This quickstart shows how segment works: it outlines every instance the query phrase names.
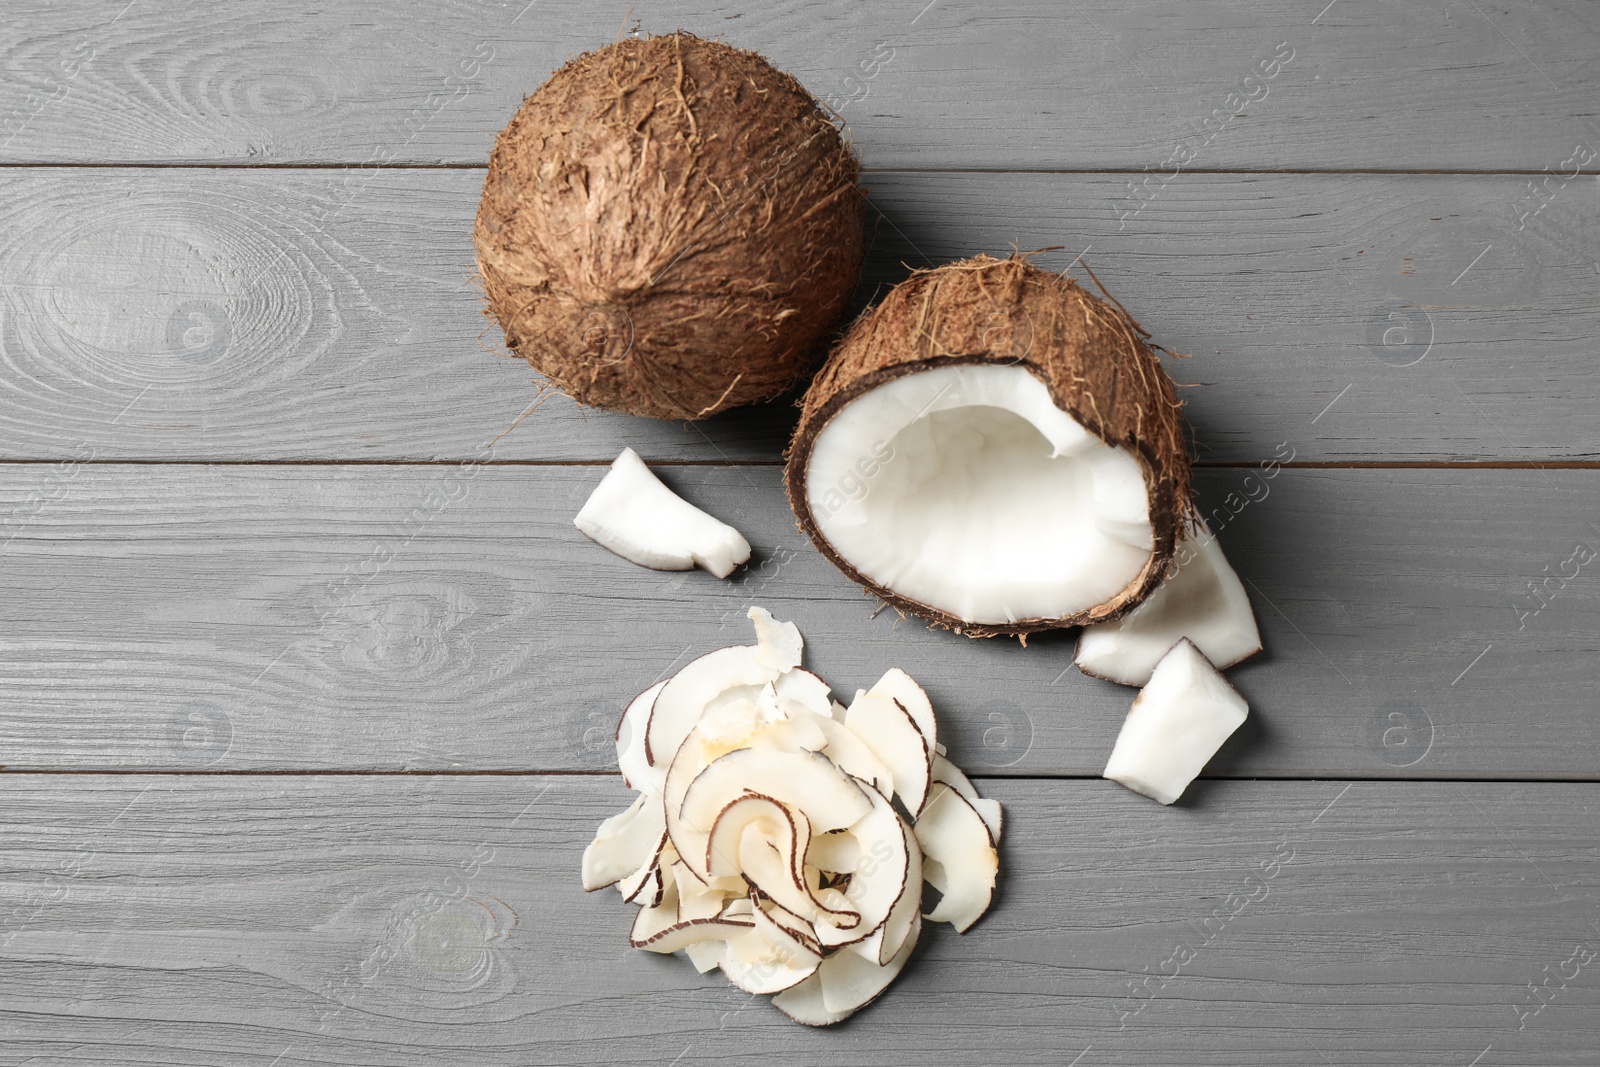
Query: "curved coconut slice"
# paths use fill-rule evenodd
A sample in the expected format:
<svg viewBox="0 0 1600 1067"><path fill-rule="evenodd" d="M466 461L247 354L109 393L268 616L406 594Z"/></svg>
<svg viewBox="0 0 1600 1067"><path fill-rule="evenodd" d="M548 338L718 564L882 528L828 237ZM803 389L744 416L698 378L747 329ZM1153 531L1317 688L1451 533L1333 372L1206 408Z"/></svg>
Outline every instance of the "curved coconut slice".
<svg viewBox="0 0 1600 1067"><path fill-rule="evenodd" d="M844 895L859 917L853 928L845 929L832 925L828 916L822 916L816 927L817 938L823 946L836 947L865 940L884 925L897 904L906 896L911 868L910 853L916 850L914 840L909 842L905 824L884 796L869 788L867 793L872 803L871 811L851 826L848 832L857 841L858 857ZM920 904L920 879L916 888Z"/></svg>
<svg viewBox="0 0 1600 1067"><path fill-rule="evenodd" d="M764 790L776 800L805 812L810 828L818 833L847 826L871 807L859 788L825 756L811 750L788 751L762 745L727 752L707 762L692 740L684 745L667 774L663 797L667 835L682 856L703 856L707 847L707 836L721 810L745 794ZM698 870L698 860L690 868Z"/></svg>
<svg viewBox="0 0 1600 1067"><path fill-rule="evenodd" d="M667 681L663 679L644 691L630 702L619 721L614 735L619 769L626 784L635 790L660 792L663 776L660 770L651 766L645 751L646 730L653 703Z"/></svg>
<svg viewBox="0 0 1600 1067"><path fill-rule="evenodd" d="M752 930L727 942L720 963L723 972L735 986L751 994L776 994L792 987L814 974L822 961L822 955L792 936L758 907L751 912Z"/></svg>
<svg viewBox="0 0 1600 1067"><path fill-rule="evenodd" d="M698 566L722 579L750 558L751 546L738 531L688 503L661 483L632 448L624 448L573 521L578 529L610 551L642 566L659 570L688 570Z"/></svg>
<svg viewBox="0 0 1600 1067"><path fill-rule="evenodd" d="M888 767L863 740L841 722L830 718L815 717L814 724L826 740L821 751L846 774L868 784L880 792L893 795L894 776Z"/></svg>
<svg viewBox="0 0 1600 1067"><path fill-rule="evenodd" d="M786 469L787 491L800 524L820 550L852 578L895 607L973 636L1028 633L1115 618L1141 601L1164 577L1182 522L1190 511L1189 459L1180 404L1172 383L1134 320L1068 280L1022 261L979 257L914 274L853 325L807 393Z"/></svg>
<svg viewBox="0 0 1600 1067"><path fill-rule="evenodd" d="M991 902L998 869L998 854L983 819L967 799L950 787L941 784L934 787L928 806L913 829L924 854L924 873L927 881L943 895L938 906L926 916L930 921L948 922L963 933L981 917Z"/></svg>
<svg viewBox="0 0 1600 1067"><path fill-rule="evenodd" d="M1003 809L998 801L981 797L967 776L954 764L942 755L937 755L933 762L933 780L953 789L967 799L982 818L989 832L992 844L999 845L1003 824Z"/></svg>
<svg viewBox="0 0 1600 1067"><path fill-rule="evenodd" d="M847 930L860 924L860 916L849 909L846 897L836 891L816 891L805 878L792 851L769 839L756 827L747 827L736 846L736 866L750 884L785 910L814 925L826 922Z"/></svg>
<svg viewBox="0 0 1600 1067"><path fill-rule="evenodd" d="M690 945L711 940L727 941L749 931L753 925L751 920L744 918L724 918L699 919L677 922L641 938L635 934L629 937L632 947L658 953L668 954L685 949Z"/></svg>
<svg viewBox="0 0 1600 1067"><path fill-rule="evenodd" d="M930 744L907 711L896 699L870 692L860 692L846 711L844 726L865 744L890 771L893 781L893 792L913 815L920 811L927 797L931 776L931 761L933 754Z"/></svg>
<svg viewBox="0 0 1600 1067"><path fill-rule="evenodd" d="M733 878L743 873L739 863L741 845L747 830L754 829L760 838L771 843L788 862L789 881L804 889L803 867L810 841L810 827L806 820L772 798L756 793L747 793L726 805L717 816L707 837L706 849L698 872L708 878Z"/></svg>
<svg viewBox="0 0 1600 1067"><path fill-rule="evenodd" d="M593 891L618 882L651 861L658 851L665 832L664 812L659 797L641 794L630 807L602 822L593 841L586 847L582 862L583 885L586 891Z"/></svg>
<svg viewBox="0 0 1600 1067"><path fill-rule="evenodd" d="M1245 721L1249 709L1243 698L1192 643L1183 639L1162 659L1126 716L1103 776L1164 804L1174 803L1230 735Z"/></svg>
<svg viewBox="0 0 1600 1067"><path fill-rule="evenodd" d="M727 803L758 788L774 800L804 813L813 834L849 827L870 811L873 805L861 788L824 756L811 751L789 752L751 747L726 754L711 763L687 786L679 815L682 825L707 834ZM669 812L667 820L670 832L673 821ZM678 845L680 854L685 854L682 843Z"/></svg>
<svg viewBox="0 0 1600 1067"><path fill-rule="evenodd" d="M662 868L657 868L659 884L664 888L655 900L643 903L631 926L629 938L631 944L648 941L678 922L678 901L676 889L668 878L659 876Z"/></svg>
<svg viewBox="0 0 1600 1067"><path fill-rule="evenodd" d="M673 885L669 871L671 862L676 856L664 832L649 859L635 871L622 879L616 884L625 901L649 907L660 905L665 891Z"/></svg>
<svg viewBox="0 0 1600 1067"><path fill-rule="evenodd" d="M832 1025L849 1017L880 995L900 972L914 949L921 926L921 917L915 920L902 948L888 963L880 966L854 952L844 951L825 958L813 976L775 997L772 1004L796 1022L813 1026Z"/></svg>
<svg viewBox="0 0 1600 1067"><path fill-rule="evenodd" d="M849 946L846 950L856 952L879 964L885 964L896 955L904 944L921 913L922 887L924 877L922 852L910 826L897 818L907 861L903 888L884 921L868 938Z"/></svg>
<svg viewBox="0 0 1600 1067"><path fill-rule="evenodd" d="M672 879L678 891L678 919L685 920L715 917L724 913L730 899L737 899L749 890L740 878L712 879L702 882L687 869L687 865L680 859L671 864Z"/></svg>
<svg viewBox="0 0 1600 1067"><path fill-rule="evenodd" d="M1201 524L1178 548L1172 575L1133 611L1119 619L1085 628L1079 638L1076 661L1083 673L1125 685L1145 686L1160 659L1180 640L1187 638L1219 669L1225 669L1261 651L1262 644L1248 595L1211 532Z"/></svg>
<svg viewBox="0 0 1600 1067"><path fill-rule="evenodd" d="M901 668L891 668L867 691L869 695L887 696L895 701L908 714L924 737L927 748L931 751L940 751L937 739L937 724L931 702L924 689Z"/></svg>
<svg viewBox="0 0 1600 1067"><path fill-rule="evenodd" d="M653 701L645 732L645 755L651 765L664 765L671 762L679 748L710 705L727 691L746 686L760 687L774 681L780 673L762 664L759 646L733 646L711 652L691 662L665 684Z"/></svg>
<svg viewBox="0 0 1600 1067"><path fill-rule="evenodd" d="M768 918L784 930L788 935L809 948L820 957L824 949L816 938L813 924L758 893L752 893L752 898L759 902L759 907Z"/></svg>

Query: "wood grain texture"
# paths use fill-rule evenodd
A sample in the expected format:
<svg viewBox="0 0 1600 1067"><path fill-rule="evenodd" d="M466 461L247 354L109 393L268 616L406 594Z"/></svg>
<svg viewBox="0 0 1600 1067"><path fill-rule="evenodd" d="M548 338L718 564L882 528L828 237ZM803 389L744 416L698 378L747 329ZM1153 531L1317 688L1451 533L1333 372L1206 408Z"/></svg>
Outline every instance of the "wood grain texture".
<svg viewBox="0 0 1600 1067"><path fill-rule="evenodd" d="M983 781L1007 812L999 902L967 935L931 928L899 981L870 1010L838 1029L810 1031L681 960L630 951L623 942L631 911L613 892L582 893L578 857L600 819L627 803L620 780L591 778L3 777L0 782L0 1022L6 1063L284 1065L723 1063L774 1055L787 1064L1071 1064L1087 1067L1279 1067L1283 1065L1462 1067L1492 1048L1484 1064L1588 1067L1600 1035L1600 985L1597 981L1600 785L1207 782L1185 805L1167 810L1107 782Z"/></svg>
<svg viewBox="0 0 1600 1067"><path fill-rule="evenodd" d="M433 769L612 770L612 730L624 702L697 654L751 640L744 609L754 602L796 622L808 639L807 662L846 695L900 665L932 692L955 759L977 771L1010 774L1099 774L1134 691L1078 675L1069 636L978 642L880 612L797 534L774 468L684 467L663 472L684 495L747 534L757 556L731 580L641 569L587 541L570 522L601 474L599 467L199 467L93 465L8 466L0 494L7 596L0 600L0 759L14 769ZM1276 470L1202 472L1201 502L1254 599L1268 652L1230 673L1253 707L1253 717L1211 764L1216 775L1593 778L1596 734L1594 667L1600 642L1598 471Z"/></svg>
<svg viewBox="0 0 1600 1067"><path fill-rule="evenodd" d="M788 402L687 425L583 411L557 396L486 452L536 396L524 363L490 354L500 340L481 314L469 236L481 178L477 172L24 170L1 175L0 459L264 460L609 459L626 445L652 459L777 460L796 414ZM1518 215L1527 179L1514 177L1188 175L1152 190L1131 215L1123 175L895 174L873 176L873 247L861 300L919 267L970 254L1060 245L1038 261L1057 270L1085 260L1164 345L1193 357L1177 363L1203 462L1259 462L1290 441L1301 460L1600 460L1592 338L1600 334L1600 203L1592 180L1571 183L1534 215Z"/></svg>
<svg viewBox="0 0 1600 1067"><path fill-rule="evenodd" d="M1173 0L1084 4L1034 0L978 4L908 0L874 4L788 0L759 7L701 0L669 0L617 6L562 0L417 0L385 5L381 22L358 0L289 11L263 0L235 3L199 19L180 0L143 0L125 12L23 0L8 7L0 49L9 77L0 98L0 159L11 161L302 163L483 163L493 136L522 98L571 55L613 40L634 21L645 33L684 29L762 51L843 114L869 166L1159 168L1181 143L1198 167L1539 169L1558 166L1578 141L1594 144L1597 26L1586 3L1556 0L1519 4L1473 0L1418 5L1292 0ZM1258 65L1276 55L1292 57L1264 79Z"/></svg>

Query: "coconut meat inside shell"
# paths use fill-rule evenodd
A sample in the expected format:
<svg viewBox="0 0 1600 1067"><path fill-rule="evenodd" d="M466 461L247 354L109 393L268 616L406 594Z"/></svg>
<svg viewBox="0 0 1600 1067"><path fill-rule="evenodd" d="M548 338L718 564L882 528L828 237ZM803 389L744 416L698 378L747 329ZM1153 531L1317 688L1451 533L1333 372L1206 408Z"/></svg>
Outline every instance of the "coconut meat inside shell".
<svg viewBox="0 0 1600 1067"><path fill-rule="evenodd" d="M994 624L1067 617L1112 599L1140 577L1154 550L1145 467L1135 454L1108 445L1053 402L1046 384L1023 366L948 363L899 375L845 402L817 435L807 471L806 494L817 528L832 548L872 583L968 622Z"/></svg>

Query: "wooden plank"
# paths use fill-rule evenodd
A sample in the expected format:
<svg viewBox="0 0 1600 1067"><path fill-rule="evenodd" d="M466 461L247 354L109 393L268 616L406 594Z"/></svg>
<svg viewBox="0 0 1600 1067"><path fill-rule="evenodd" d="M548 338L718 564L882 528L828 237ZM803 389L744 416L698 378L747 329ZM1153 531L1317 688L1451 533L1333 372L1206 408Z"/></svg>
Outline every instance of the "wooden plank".
<svg viewBox="0 0 1600 1067"><path fill-rule="evenodd" d="M1301 0L1177 0L1063 5L1044 0L968 5L909 0L877 5L789 0L755 8L704 0L660 0L628 7L520 0L416 0L386 5L380 28L358 0L287 13L265 0L233 4L198 21L179 0L143 0L120 15L31 0L14 4L1 41L10 75L0 98L0 159L17 162L478 163L518 102L571 54L614 40L633 20L649 33L684 28L765 52L841 112L871 166L953 167L1158 168L1175 158L1199 167L1556 169L1577 143L1600 144L1594 121L1596 23L1584 4L1476 2L1402 6L1345 0L1337 6Z"/></svg>
<svg viewBox="0 0 1600 1067"><path fill-rule="evenodd" d="M745 607L757 602L801 626L810 665L847 695L901 665L933 693L954 757L977 770L1010 774L1098 774L1134 691L1077 675L1067 634L1029 642L975 641L899 620L864 597L798 535L773 468L680 467L663 472L687 497L746 532L758 555L734 580L644 570L607 553L575 531L570 520L602 473L597 467L206 467L94 465L8 467L0 493L7 595L0 601L0 734L11 769L421 769L612 770L612 728L624 701L701 652L751 640ZM1202 471L1202 503L1254 598L1268 652L1233 672L1254 716L1212 763L1216 775L1592 778L1599 723L1592 712L1600 618L1598 472L1518 470L1262 470Z"/></svg>
<svg viewBox="0 0 1600 1067"><path fill-rule="evenodd" d="M0 907L10 918L0 938L0 1020L9 1061L121 1064L568 1064L752 1062L766 1054L788 1063L974 1063L1251 1067L1305 1064L1461 1067L1470 1063L1587 1067L1600 1036L1596 970L1600 789L1595 784L1210 782L1187 806L1165 810L1108 782L984 781L1008 811L999 903L965 936L931 927L907 971L877 1004L842 1029L810 1031L683 961L630 951L623 942L631 909L608 891L585 896L578 884L579 855L598 821L627 802L619 781L586 778L44 777L0 777Z"/></svg>
<svg viewBox="0 0 1600 1067"><path fill-rule="evenodd" d="M1274 456L1287 441L1301 460L1596 460L1600 454L1591 340L1600 330L1594 287L1600 264L1600 201L1576 184L1517 227L1522 177L1188 175L1124 218L1123 175L898 174L873 177L875 245L861 299L918 267L968 254L1061 245L1038 262L1060 270L1084 252L1099 275L1169 348L1194 355L1180 364L1202 461L1251 463ZM410 460L479 458L535 397L526 365L490 354L468 237L481 177L475 172L272 172L25 169L0 176L4 313L0 318L0 459ZM627 445L654 459L776 460L792 427L793 407L782 403L688 426L589 412L556 397L493 448L495 459L609 459Z"/></svg>

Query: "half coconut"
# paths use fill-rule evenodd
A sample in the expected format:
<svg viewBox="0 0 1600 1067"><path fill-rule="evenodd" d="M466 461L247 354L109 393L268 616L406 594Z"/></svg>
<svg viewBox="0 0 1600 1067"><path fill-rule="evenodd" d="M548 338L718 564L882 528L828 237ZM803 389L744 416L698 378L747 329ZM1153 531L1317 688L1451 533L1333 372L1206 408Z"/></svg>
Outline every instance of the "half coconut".
<svg viewBox="0 0 1600 1067"><path fill-rule="evenodd" d="M787 489L800 525L821 551L850 577L893 607L971 636L1019 635L1119 618L1160 585L1191 512L1190 463L1181 402L1146 333L1122 307L1090 293L1073 280L1037 268L1024 259L981 256L914 274L854 324L809 389L787 463Z"/></svg>

